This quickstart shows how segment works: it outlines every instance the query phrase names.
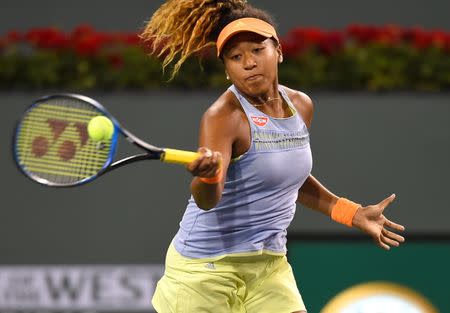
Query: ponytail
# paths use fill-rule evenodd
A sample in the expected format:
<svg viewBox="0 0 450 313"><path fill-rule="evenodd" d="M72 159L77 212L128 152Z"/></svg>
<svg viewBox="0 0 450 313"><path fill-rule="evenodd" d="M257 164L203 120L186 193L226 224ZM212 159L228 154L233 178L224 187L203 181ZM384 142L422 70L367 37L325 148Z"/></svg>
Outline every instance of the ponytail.
<svg viewBox="0 0 450 313"><path fill-rule="evenodd" d="M159 57L164 56L162 65L163 70L171 63L176 60L170 79L173 79L186 59L193 54L207 47L215 45L218 36L221 30L229 23L240 18L249 17L261 19L274 26L273 20L269 14L246 3L246 0L167 0L153 15L140 36L146 45L150 47L150 53Z"/></svg>

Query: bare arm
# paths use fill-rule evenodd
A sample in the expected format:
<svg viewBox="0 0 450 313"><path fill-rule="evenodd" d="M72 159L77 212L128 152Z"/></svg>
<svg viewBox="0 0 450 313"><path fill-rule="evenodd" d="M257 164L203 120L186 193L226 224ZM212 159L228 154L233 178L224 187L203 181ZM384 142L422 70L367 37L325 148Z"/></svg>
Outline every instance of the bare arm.
<svg viewBox="0 0 450 313"><path fill-rule="evenodd" d="M338 197L331 192L325 187L313 176L309 175L299 191L297 201L307 207L323 213L324 214L330 216L331 214L331 208L336 204ZM301 92L289 89L289 95L298 112L300 113L308 129L310 129L312 123L314 106L311 98L307 95Z"/></svg>
<svg viewBox="0 0 450 313"><path fill-rule="evenodd" d="M297 201L307 207L323 213L329 216L331 215L331 208L336 204L338 197L331 192L325 187L313 176L309 175L299 191ZM301 92L290 89L289 91L289 95L298 112L300 113L308 129L310 129L312 123L314 106L310 97Z"/></svg>
<svg viewBox="0 0 450 313"><path fill-rule="evenodd" d="M335 195L326 188L313 176L309 175L299 191L297 201L307 207L315 210L321 212L326 215L331 216L331 209L336 203L339 197Z"/></svg>
<svg viewBox="0 0 450 313"><path fill-rule="evenodd" d="M378 246L384 249L389 250L391 246L398 246L405 241L403 237L390 230L399 231L404 231L404 226L393 222L385 217L383 213L386 207L395 200L395 195L393 194L375 205L361 206L357 209L352 220L352 225L371 236ZM339 197L333 194L314 177L310 175L299 190L297 201L307 207L320 212L330 217L333 209L338 201ZM313 113L313 104L310 98L306 95L298 91L290 90L290 96L294 104L302 116L308 128L311 126Z"/></svg>
<svg viewBox="0 0 450 313"><path fill-rule="evenodd" d="M217 205L221 198L224 186L225 177L230 161L232 153L232 146L236 136L236 130L240 121L240 113L227 103L223 96L205 112L200 123L199 144L200 147L198 151L202 154L198 159L187 166L188 171L194 176L191 183L191 192L198 207L205 210L209 210ZM223 174L220 182L213 184L209 184L202 181L199 177L210 178L215 176L220 167Z"/></svg>

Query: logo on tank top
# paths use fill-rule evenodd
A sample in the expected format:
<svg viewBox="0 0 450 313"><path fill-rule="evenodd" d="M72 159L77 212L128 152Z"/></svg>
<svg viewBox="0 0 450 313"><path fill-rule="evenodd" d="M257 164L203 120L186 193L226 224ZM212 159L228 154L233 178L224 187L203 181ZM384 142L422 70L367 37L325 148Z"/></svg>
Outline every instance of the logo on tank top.
<svg viewBox="0 0 450 313"><path fill-rule="evenodd" d="M254 124L258 125L256 126L261 126L261 127L266 125L268 120L268 118L267 117L259 116L251 116L251 118Z"/></svg>

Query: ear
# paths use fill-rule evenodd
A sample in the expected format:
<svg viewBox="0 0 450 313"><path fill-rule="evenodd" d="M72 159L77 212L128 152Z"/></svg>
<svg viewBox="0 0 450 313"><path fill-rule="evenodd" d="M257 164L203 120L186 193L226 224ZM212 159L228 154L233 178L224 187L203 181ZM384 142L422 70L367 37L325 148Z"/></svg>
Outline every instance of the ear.
<svg viewBox="0 0 450 313"><path fill-rule="evenodd" d="M283 56L281 44L279 44L277 48L278 58L278 63L282 63L283 61Z"/></svg>

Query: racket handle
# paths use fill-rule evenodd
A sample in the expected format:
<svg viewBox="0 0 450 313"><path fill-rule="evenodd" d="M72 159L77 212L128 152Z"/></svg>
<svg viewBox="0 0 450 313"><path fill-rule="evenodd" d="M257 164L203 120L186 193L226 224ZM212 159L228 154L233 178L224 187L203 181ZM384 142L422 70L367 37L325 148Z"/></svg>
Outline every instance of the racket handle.
<svg viewBox="0 0 450 313"><path fill-rule="evenodd" d="M172 149L164 149L164 151L162 155L161 156L161 161L168 163L185 164L191 163L193 161L199 157L200 155L199 153L188 151Z"/></svg>

